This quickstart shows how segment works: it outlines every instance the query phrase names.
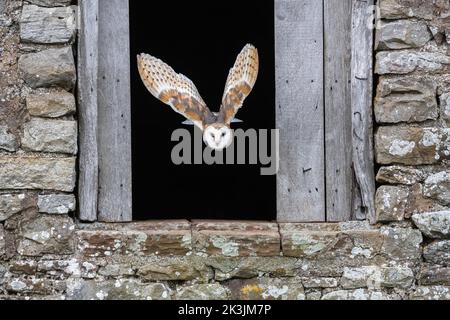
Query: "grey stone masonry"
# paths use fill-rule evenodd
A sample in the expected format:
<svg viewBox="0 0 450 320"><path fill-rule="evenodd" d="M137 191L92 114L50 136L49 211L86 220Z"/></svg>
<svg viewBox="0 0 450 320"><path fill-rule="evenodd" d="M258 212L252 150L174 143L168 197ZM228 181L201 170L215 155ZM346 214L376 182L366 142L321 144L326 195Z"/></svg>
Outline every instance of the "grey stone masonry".
<svg viewBox="0 0 450 320"><path fill-rule="evenodd" d="M20 31L21 40L24 42L29 42L43 44L61 44L70 42L74 39L76 28L76 18L74 8L70 7L48 8L39 7L34 5L25 5L23 8L20 23L21 30Z"/></svg>
<svg viewBox="0 0 450 320"><path fill-rule="evenodd" d="M30 94L26 99L26 103L28 111L32 116L48 118L56 118L64 116L73 115L76 111L76 103L74 95L68 92L62 91L52 91L46 93Z"/></svg>
<svg viewBox="0 0 450 320"><path fill-rule="evenodd" d="M377 190L376 197L376 217L379 222L401 221L404 219L407 205L408 203L409 191L406 187L396 186L382 186Z"/></svg>
<svg viewBox="0 0 450 320"><path fill-rule="evenodd" d="M24 80L30 87L34 88L55 86L59 86L68 90L72 89L76 80L76 74L75 65L72 47L63 47L65 48L49 49L41 52L22 55L19 60L19 68L23 75Z"/></svg>
<svg viewBox="0 0 450 320"><path fill-rule="evenodd" d="M43 213L54 214L66 214L75 210L76 202L74 195L58 194L52 194L48 195L38 195L38 201L37 205L38 205L39 212Z"/></svg>
<svg viewBox="0 0 450 320"><path fill-rule="evenodd" d="M377 49L381 50L386 49L404 49L420 47L424 46L433 37L426 23L422 21L399 20L392 22L382 22L379 30L377 31L376 44Z"/></svg>
<svg viewBox="0 0 450 320"><path fill-rule="evenodd" d="M421 122L428 120L436 120L439 115L437 96L437 86L433 81L419 77L397 77L391 78L381 77L379 83L374 107L376 120L379 123L400 123L404 122L408 123Z"/></svg>
<svg viewBox="0 0 450 320"><path fill-rule="evenodd" d="M40 119L36 118L24 124L24 132L22 142L23 149L31 151L40 152L76 154L77 152L77 123L73 121L56 120Z"/></svg>
<svg viewBox="0 0 450 320"><path fill-rule="evenodd" d="M447 17L449 13L450 6L447 0L435 0L431 1L415 0L381 0L377 2L380 7L381 15L381 19L395 19L418 18L429 20L436 18Z"/></svg>
<svg viewBox="0 0 450 320"><path fill-rule="evenodd" d="M432 238L445 239L450 239L450 211L442 211L438 212L431 212L422 214L418 214L413 216L413 220L416 225L421 231L424 234L428 237Z"/></svg>
<svg viewBox="0 0 450 320"><path fill-rule="evenodd" d="M379 75L374 110L376 123L375 138L375 156L380 168L377 174L378 189L376 203L377 219L379 223L398 223L404 227L412 225L419 230L425 240L420 271L411 284L417 287L402 299L439 300L450 300L449 276L450 222L450 132L448 128L450 121L450 87L448 77L450 62L450 25L448 21L450 14L450 3L446 0L427 1L417 0L379 0L380 18L376 32L376 54L375 73ZM367 288L366 281L381 284L381 274L379 268L373 266L367 269L347 271L343 278L347 287ZM395 272L399 279L408 279L407 273Z"/></svg>
<svg viewBox="0 0 450 320"><path fill-rule="evenodd" d="M410 74L414 72L439 73L446 73L450 71L450 57L443 53L439 52L420 52L409 50L403 50L401 51L384 51L377 54L376 59L375 72L381 75L390 74Z"/></svg>
<svg viewBox="0 0 450 320"><path fill-rule="evenodd" d="M450 124L450 92L444 92L440 97L440 103L441 105L440 110L440 114L443 121L445 121L445 123L448 127Z"/></svg>
<svg viewBox="0 0 450 320"><path fill-rule="evenodd" d="M5 156L0 156L0 173L1 189L9 189L24 190L28 189L47 190L51 190L67 192L74 191L76 174L75 169L76 159L72 157L68 158L13 157Z"/></svg>
<svg viewBox="0 0 450 320"><path fill-rule="evenodd" d="M39 6L48 7L52 7L67 6L71 4L72 2L72 0L28 0L28 2Z"/></svg>
<svg viewBox="0 0 450 320"><path fill-rule="evenodd" d="M425 180L424 187L424 195L430 198L435 199L446 205L450 205L450 171L441 171L431 175Z"/></svg>
<svg viewBox="0 0 450 320"><path fill-rule="evenodd" d="M17 151L19 145L16 136L9 132L8 127L6 126L0 126L0 150L4 150L6 151L13 152Z"/></svg>
<svg viewBox="0 0 450 320"><path fill-rule="evenodd" d="M440 128L428 127L426 128L414 126L382 126L378 128L375 137L375 144L376 158L378 163L387 165L388 164L422 165L429 164L438 164L445 159L450 159L450 131L446 128Z"/></svg>
<svg viewBox="0 0 450 320"><path fill-rule="evenodd" d="M5 221L14 215L23 211L28 208L29 205L26 195L22 193L17 194L0 194L0 222Z"/></svg>

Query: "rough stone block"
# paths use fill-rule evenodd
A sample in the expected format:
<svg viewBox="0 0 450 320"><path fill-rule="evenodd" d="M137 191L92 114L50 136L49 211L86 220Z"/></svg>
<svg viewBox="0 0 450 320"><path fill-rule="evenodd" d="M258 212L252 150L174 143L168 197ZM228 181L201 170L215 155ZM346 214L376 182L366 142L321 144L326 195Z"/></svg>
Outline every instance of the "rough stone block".
<svg viewBox="0 0 450 320"><path fill-rule="evenodd" d="M348 262L351 264L356 264L374 259L380 249L383 242L383 237L378 230L370 229L366 229L366 227L350 229L342 228L341 224L335 224L336 228L334 231L323 231L325 230L312 231L302 224L281 224L280 228L282 243L283 255L288 256L309 259L329 261L336 259L336 262L344 264Z"/></svg>
<svg viewBox="0 0 450 320"><path fill-rule="evenodd" d="M450 92L445 92L439 97L440 103L440 116L442 120L444 120L447 126L450 126Z"/></svg>
<svg viewBox="0 0 450 320"><path fill-rule="evenodd" d="M377 190L376 195L376 200L375 204L376 208L376 218L379 222L402 221L405 215L406 206L408 202L409 193L408 189L404 187L394 186L382 186Z"/></svg>
<svg viewBox="0 0 450 320"><path fill-rule="evenodd" d="M74 234L75 226L72 219L64 216L44 216L42 215L28 221L22 222L19 228L17 246L17 251L20 255L27 256L40 256L47 254L68 255L74 253Z"/></svg>
<svg viewBox="0 0 450 320"><path fill-rule="evenodd" d="M214 277L212 270L207 267L202 259L194 256L189 257L168 257L152 259L144 265L139 267L137 273L140 277L148 281L185 281L197 279L198 281L202 280L206 282Z"/></svg>
<svg viewBox="0 0 450 320"><path fill-rule="evenodd" d="M384 292L380 291L373 291L365 289L357 289L355 290L340 290L331 292L324 295L321 300L400 300L400 297L394 294L390 295Z"/></svg>
<svg viewBox="0 0 450 320"><path fill-rule="evenodd" d="M338 287L339 283L337 278L323 277L312 277L310 278L303 278L302 281L304 288L333 288Z"/></svg>
<svg viewBox="0 0 450 320"><path fill-rule="evenodd" d="M43 213L54 214L66 214L75 210L76 206L76 200L74 195L58 194L52 194L48 195L38 195L38 206L39 212Z"/></svg>
<svg viewBox="0 0 450 320"><path fill-rule="evenodd" d="M14 152L18 150L19 144L17 140L16 136L9 132L8 127L6 126L0 126L0 150L2 150L10 152Z"/></svg>
<svg viewBox="0 0 450 320"><path fill-rule="evenodd" d="M428 263L441 265L446 266L450 266L450 240L445 240L441 241L435 241L429 244L424 247L424 252L423 254L424 258Z"/></svg>
<svg viewBox="0 0 450 320"><path fill-rule="evenodd" d="M301 280L297 278L289 278L279 279L267 278L263 278L244 280L233 280L227 283L227 287L231 290L231 299L234 300L304 300L306 299L303 286Z"/></svg>
<svg viewBox="0 0 450 320"><path fill-rule="evenodd" d="M196 252L212 256L225 256L229 257L248 256L278 256L280 253L280 237L277 224L250 222L193 222L193 243Z"/></svg>
<svg viewBox="0 0 450 320"><path fill-rule="evenodd" d="M346 267L341 278L341 286L345 289L368 288L374 288L379 287L380 279L380 269L376 266L364 266L366 267L350 268Z"/></svg>
<svg viewBox="0 0 450 320"><path fill-rule="evenodd" d="M284 256L299 257L313 257L333 249L340 240L340 236L339 232L313 231L310 232L302 230L298 232L285 232L282 229L281 233L282 237L282 247Z"/></svg>
<svg viewBox="0 0 450 320"><path fill-rule="evenodd" d="M75 279L70 279L67 284L67 288L66 299L69 300L170 300L172 295L172 290L166 285L162 283L143 283L137 280L120 279L113 281L102 281Z"/></svg>
<svg viewBox="0 0 450 320"><path fill-rule="evenodd" d="M416 225L422 233L431 238L446 239L450 239L450 211L441 211L439 212L433 212L417 214L413 215L413 220Z"/></svg>
<svg viewBox="0 0 450 320"><path fill-rule="evenodd" d="M72 0L28 0L28 2L39 6L47 7L51 7L68 6L71 4Z"/></svg>
<svg viewBox="0 0 450 320"><path fill-rule="evenodd" d="M413 284L415 279L413 271L409 268L405 267L390 267L368 266L357 268L345 268L341 281L342 287L346 289L366 288L373 289L379 289L383 287L388 288L392 288L409 289Z"/></svg>
<svg viewBox="0 0 450 320"><path fill-rule="evenodd" d="M59 86L67 90L71 90L74 86L76 79L76 72L72 46L62 48L45 50L37 53L31 53L22 55L19 59L18 65L25 81L30 87L35 88L44 87Z"/></svg>
<svg viewBox="0 0 450 320"><path fill-rule="evenodd" d="M449 10L449 2L445 0L424 1L422 0L380 0L379 3L381 14L381 19L399 19L415 17L430 20L441 15L447 14Z"/></svg>
<svg viewBox="0 0 450 320"><path fill-rule="evenodd" d="M98 274L109 278L116 278L121 277L134 276L136 275L136 271L134 265L133 266L131 262L129 264L128 262L122 263L118 262L116 263L109 263L104 266L101 266L98 271Z"/></svg>
<svg viewBox="0 0 450 320"><path fill-rule="evenodd" d="M416 289L410 296L411 301L412 300L450 300L450 287L444 286L421 286Z"/></svg>
<svg viewBox="0 0 450 320"><path fill-rule="evenodd" d="M22 41L41 44L57 44L68 43L74 39L76 28L76 19L75 12L73 7L62 7L46 8L33 5L25 5L24 4L20 21L20 36Z"/></svg>
<svg viewBox="0 0 450 320"><path fill-rule="evenodd" d="M52 190L66 192L70 192L74 191L76 175L75 168L76 158L48 158L26 157L5 157L0 156L0 178L1 184L0 188L7 189L31 189Z"/></svg>
<svg viewBox="0 0 450 320"><path fill-rule="evenodd" d="M391 260L417 262L421 257L421 246L423 239L421 232L419 230L408 228L383 227L379 230L384 237L383 245L380 252L385 255Z"/></svg>
<svg viewBox="0 0 450 320"><path fill-rule="evenodd" d="M398 126L392 126L388 127L380 127L375 136L375 145L376 159L378 163L387 165L396 163L410 165L432 164L437 163L441 160L450 157L450 152L448 138L448 130L445 129Z"/></svg>
<svg viewBox="0 0 450 320"><path fill-rule="evenodd" d="M78 245L78 249L81 254L90 257L106 257L114 255L132 255L136 256L159 255L178 255L183 256L191 252L192 248L192 242L190 226L188 222L174 222L170 223L158 222L144 222L146 223L130 224L123 228L118 228L115 230L77 230Z"/></svg>
<svg viewBox="0 0 450 320"><path fill-rule="evenodd" d="M416 122L422 122L428 120L436 120L439 114L436 96L436 86L432 81L421 78L414 77L400 78L391 78L381 77L377 90L374 109L376 120L379 123L398 123L405 122L409 123Z"/></svg>
<svg viewBox="0 0 450 320"><path fill-rule="evenodd" d="M421 268L420 277L420 284L426 286L441 285L450 286L450 268L448 267L425 265Z"/></svg>
<svg viewBox="0 0 450 320"><path fill-rule="evenodd" d="M424 196L423 188L422 184L417 184L412 186L410 190L410 196L408 200L407 211L406 209L405 218L411 218L415 214L430 212L440 211L449 209L446 207L441 205L438 201Z"/></svg>
<svg viewBox="0 0 450 320"><path fill-rule="evenodd" d="M3 285L3 284L5 280L5 276L8 270L6 266L0 264L0 286ZM1 253L0 255L1 257Z"/></svg>
<svg viewBox="0 0 450 320"><path fill-rule="evenodd" d="M442 171L431 175L425 180L424 189L424 195L427 197L438 200L445 205L450 205L450 171Z"/></svg>
<svg viewBox="0 0 450 320"><path fill-rule="evenodd" d="M450 57L440 52L420 52L408 50L402 50L400 51L387 51L379 52L376 56L375 72L380 75L391 74L409 74L416 71L431 73L437 73L448 72L450 63Z"/></svg>
<svg viewBox="0 0 450 320"><path fill-rule="evenodd" d="M381 271L381 281L380 283L381 287L389 288L410 289L414 284L415 280L415 276L413 272L410 268L400 267L384 267L380 269Z"/></svg>
<svg viewBox="0 0 450 320"><path fill-rule="evenodd" d="M33 260L14 260L16 261L11 261L9 265L9 271L12 273L16 275L35 275L37 272L37 262Z"/></svg>
<svg viewBox="0 0 450 320"><path fill-rule="evenodd" d="M19 147L19 138L17 135L19 127L22 126L24 113L22 104L19 97L16 96L20 94L17 90L16 83L17 80L6 83L11 73L10 71L0 71L0 88L2 88L0 92L0 123L2 134L4 139L1 143L4 148L0 151L7 149L13 150ZM14 134L16 136L18 147L14 146L17 144L12 142L10 134ZM0 68L5 68L1 65L0 63ZM4 62L3 55L2 58Z"/></svg>
<svg viewBox="0 0 450 320"><path fill-rule="evenodd" d="M308 290L305 292L306 298L306 300L311 301L319 301L321 299L322 295L322 291L319 289L320 290L313 289L315 290Z"/></svg>
<svg viewBox="0 0 450 320"><path fill-rule="evenodd" d="M3 227L4 226L0 224L0 258L4 255L6 251L6 247L5 232Z"/></svg>
<svg viewBox="0 0 450 320"><path fill-rule="evenodd" d="M221 257L208 257L205 262L206 264L214 269L214 276L216 281L223 281L235 278L245 279L254 278L260 276L283 277L294 277L297 273L297 258L282 257L278 256L279 257L241 257L237 258Z"/></svg>
<svg viewBox="0 0 450 320"><path fill-rule="evenodd" d="M25 295L50 295L58 293L61 293L65 290L66 286L65 282L60 280L46 279L38 278L12 277L7 280L5 284L6 289L9 293Z"/></svg>
<svg viewBox="0 0 450 320"><path fill-rule="evenodd" d="M381 167L378 173L376 178L377 182L384 184L398 184L411 186L421 182L425 180L426 174L425 172L419 169L413 167L409 167L394 165L395 166Z"/></svg>
<svg viewBox="0 0 450 320"><path fill-rule="evenodd" d="M229 289L219 284L215 283L216 284L199 284L181 287L178 287L175 293L175 300L228 300L231 294Z"/></svg>
<svg viewBox="0 0 450 320"><path fill-rule="evenodd" d="M67 279L71 277L90 279L95 278L96 274L97 276L98 265L84 260L80 258L73 258L66 260L41 260L37 262L37 263L33 261L33 266L39 274L45 274L45 275L60 279Z"/></svg>
<svg viewBox="0 0 450 320"><path fill-rule="evenodd" d="M22 141L22 147L26 150L37 152L62 153L69 154L76 154L78 150L77 143L77 121L71 121L55 120L40 119L36 118L24 124L24 135Z"/></svg>
<svg viewBox="0 0 450 320"><path fill-rule="evenodd" d="M26 100L27 104L27 108L31 116L49 118L56 118L69 115L74 114L76 110L76 104L74 95L68 92L62 91L57 92L53 92L37 94L32 94L28 96Z"/></svg>
<svg viewBox="0 0 450 320"><path fill-rule="evenodd" d="M380 27L376 33L376 49L380 50L393 49L401 49L416 48L424 46L428 41L432 39L432 35L426 23L422 21L399 20L392 22L382 22Z"/></svg>
<svg viewBox="0 0 450 320"><path fill-rule="evenodd" d="M8 219L14 215L28 208L32 205L27 199L25 194L0 194L0 223Z"/></svg>

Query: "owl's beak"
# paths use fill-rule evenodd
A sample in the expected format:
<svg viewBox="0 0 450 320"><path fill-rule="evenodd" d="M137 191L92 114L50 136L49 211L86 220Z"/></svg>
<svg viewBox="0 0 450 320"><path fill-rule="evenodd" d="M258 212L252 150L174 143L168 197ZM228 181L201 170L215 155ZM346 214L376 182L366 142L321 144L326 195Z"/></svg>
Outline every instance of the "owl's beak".
<svg viewBox="0 0 450 320"><path fill-rule="evenodd" d="M210 146L211 148L212 149L216 151L221 151L224 149L219 147L219 143L215 143L215 146Z"/></svg>

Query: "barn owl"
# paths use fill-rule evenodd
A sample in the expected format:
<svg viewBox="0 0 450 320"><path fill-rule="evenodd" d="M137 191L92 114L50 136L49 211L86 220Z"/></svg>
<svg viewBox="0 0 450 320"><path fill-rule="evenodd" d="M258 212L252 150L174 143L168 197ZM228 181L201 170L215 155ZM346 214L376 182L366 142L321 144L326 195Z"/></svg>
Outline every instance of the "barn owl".
<svg viewBox="0 0 450 320"><path fill-rule="evenodd" d="M233 67L230 71L227 79L219 113L211 112L202 98L192 81L185 76L177 73L168 65L159 59L147 54L138 54L138 67L141 78L145 85L152 95L185 117L202 130L205 143L213 150L222 150L230 146L234 138L233 133L230 126L238 111L242 106L244 101L250 93L255 85L259 69L259 59L257 50L253 45L247 44L239 54Z"/></svg>

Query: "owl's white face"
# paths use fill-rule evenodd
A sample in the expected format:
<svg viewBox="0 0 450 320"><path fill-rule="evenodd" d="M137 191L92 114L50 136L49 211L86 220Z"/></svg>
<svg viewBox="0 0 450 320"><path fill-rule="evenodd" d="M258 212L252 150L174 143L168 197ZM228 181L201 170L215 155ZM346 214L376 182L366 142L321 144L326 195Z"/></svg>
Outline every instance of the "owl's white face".
<svg viewBox="0 0 450 320"><path fill-rule="evenodd" d="M205 129L203 134L203 138L206 144L212 149L220 151L230 146L233 140L233 133L231 129L225 125L221 124L214 124L209 126Z"/></svg>

